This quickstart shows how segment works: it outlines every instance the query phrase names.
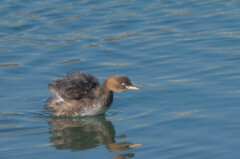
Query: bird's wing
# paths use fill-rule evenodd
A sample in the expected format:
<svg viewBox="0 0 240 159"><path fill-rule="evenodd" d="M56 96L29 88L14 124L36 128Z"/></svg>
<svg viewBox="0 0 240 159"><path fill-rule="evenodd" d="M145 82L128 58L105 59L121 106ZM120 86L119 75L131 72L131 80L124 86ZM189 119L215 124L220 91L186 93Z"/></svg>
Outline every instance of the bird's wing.
<svg viewBox="0 0 240 159"><path fill-rule="evenodd" d="M58 79L55 81L49 84L48 86L53 96L61 100L69 100L74 99L78 100L86 96L90 95L93 91L95 89L99 86L99 82L98 82L97 78L90 74L86 73L78 72L73 72L75 73L70 73L68 74L63 78Z"/></svg>

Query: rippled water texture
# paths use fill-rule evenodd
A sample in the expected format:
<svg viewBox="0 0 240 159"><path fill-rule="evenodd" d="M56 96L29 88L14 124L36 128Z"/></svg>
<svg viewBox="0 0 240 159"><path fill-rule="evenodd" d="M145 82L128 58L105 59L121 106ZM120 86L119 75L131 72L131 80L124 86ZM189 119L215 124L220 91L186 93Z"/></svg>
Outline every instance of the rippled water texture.
<svg viewBox="0 0 240 159"><path fill-rule="evenodd" d="M240 46L240 0L234 0L190 0L173 1L163 0L124 0L100 1L84 0L80 1L66 0L1 0L0 5L0 152L0 158L16 159L65 158L122 158L191 159L230 159L239 158L240 136ZM120 94L116 93L114 101L110 109L102 116L79 118L52 118L50 112L44 110L45 101L50 95L47 84L69 72L75 71L88 72L98 77L101 84L106 77L115 74L123 74L129 76L135 85L140 87L141 91L129 91Z"/></svg>

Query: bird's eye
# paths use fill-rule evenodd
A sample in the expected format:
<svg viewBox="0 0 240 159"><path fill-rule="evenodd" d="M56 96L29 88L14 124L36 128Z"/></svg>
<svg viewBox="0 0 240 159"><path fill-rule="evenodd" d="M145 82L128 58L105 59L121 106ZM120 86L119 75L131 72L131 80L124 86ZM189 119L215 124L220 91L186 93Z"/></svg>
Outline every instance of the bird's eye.
<svg viewBox="0 0 240 159"><path fill-rule="evenodd" d="M125 83L122 83L123 86L125 86Z"/></svg>

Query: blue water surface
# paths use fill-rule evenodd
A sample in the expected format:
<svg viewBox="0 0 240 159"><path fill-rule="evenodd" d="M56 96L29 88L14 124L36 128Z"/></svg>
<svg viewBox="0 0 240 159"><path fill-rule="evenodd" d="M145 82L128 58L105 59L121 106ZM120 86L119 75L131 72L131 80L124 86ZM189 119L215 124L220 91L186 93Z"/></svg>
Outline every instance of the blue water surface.
<svg viewBox="0 0 240 159"><path fill-rule="evenodd" d="M177 159L238 159L240 155L240 114L240 0L225 0L184 0L180 1L156 0L114 0L110 1L102 0L83 0L79 1L69 0L2 0L0 4L0 150L0 158L16 159L65 158L89 158L97 159L102 158ZM49 111L44 110L45 101L51 95L46 85L56 79L64 76L69 72L75 71L88 72L96 76L101 84L106 77L116 74L126 74L140 90L121 93L115 93L114 103L105 114L100 116L79 118L53 118Z"/></svg>

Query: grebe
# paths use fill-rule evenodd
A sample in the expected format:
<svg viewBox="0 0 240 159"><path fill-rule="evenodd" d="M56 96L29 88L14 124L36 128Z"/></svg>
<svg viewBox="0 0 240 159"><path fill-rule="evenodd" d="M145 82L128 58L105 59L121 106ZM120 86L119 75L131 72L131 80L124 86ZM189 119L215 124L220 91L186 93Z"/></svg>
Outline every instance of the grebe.
<svg viewBox="0 0 240 159"><path fill-rule="evenodd" d="M48 87L52 95L46 102L45 109L52 109L52 116L86 116L102 114L109 108L112 103L113 99L113 92L122 92L126 90L136 90L140 89L134 86L133 86L130 80L127 76L121 75L116 75L108 77L103 83L104 84L100 85L97 78L92 75L88 73L76 72L67 74L65 77L56 80L49 84L48 83Z"/></svg>

